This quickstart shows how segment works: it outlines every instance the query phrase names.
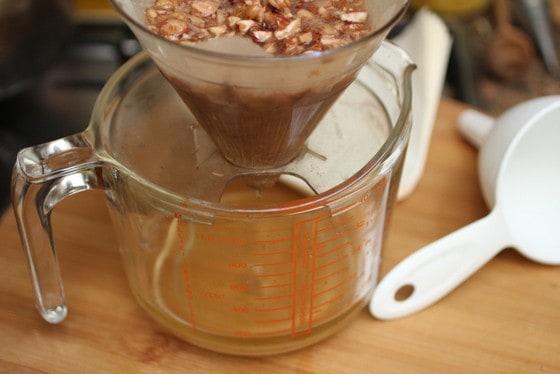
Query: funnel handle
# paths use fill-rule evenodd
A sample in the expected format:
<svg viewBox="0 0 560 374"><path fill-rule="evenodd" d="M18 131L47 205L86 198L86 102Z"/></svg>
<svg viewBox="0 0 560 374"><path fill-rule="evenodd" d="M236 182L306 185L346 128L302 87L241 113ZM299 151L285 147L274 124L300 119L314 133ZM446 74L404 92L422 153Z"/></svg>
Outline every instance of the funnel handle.
<svg viewBox="0 0 560 374"><path fill-rule="evenodd" d="M498 214L494 210L491 214L438 240L414 253L396 266L383 278L375 290L370 305L370 313L378 319L387 320L403 317L424 309L444 297L478 270L507 245L509 241L507 232ZM399 295L402 290L407 290L406 295Z"/></svg>
<svg viewBox="0 0 560 374"><path fill-rule="evenodd" d="M102 185L97 170L100 163L96 156L90 140L90 135L87 130L82 133L21 150L17 157L12 176L12 202L22 245L28 261L29 269L36 297L36 305L42 317L51 324L61 322L66 316L66 304L51 227L51 210L65 198L78 192L100 187Z"/></svg>

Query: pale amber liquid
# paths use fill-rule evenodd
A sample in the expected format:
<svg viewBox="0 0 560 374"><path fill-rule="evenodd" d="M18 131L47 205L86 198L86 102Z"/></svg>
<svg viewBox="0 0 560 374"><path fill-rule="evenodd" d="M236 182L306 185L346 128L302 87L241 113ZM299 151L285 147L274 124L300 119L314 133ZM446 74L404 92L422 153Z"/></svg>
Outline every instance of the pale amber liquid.
<svg viewBox="0 0 560 374"><path fill-rule="evenodd" d="M157 222L167 231L160 247L144 265L149 273L147 277L129 275L133 290L140 302L154 318L177 335L194 344L220 352L244 355L265 355L295 350L314 343L337 331L364 306L376 281L381 240L383 215L379 200L368 193L336 207L324 207L302 217L295 214L261 219L257 222L250 217L235 220L217 219L211 224L193 222L178 215ZM302 196L296 192L277 183L273 188L262 191L237 186L225 194L223 203L264 204L273 201L289 201ZM137 273L140 264L137 260L128 270ZM144 283L134 280L142 278Z"/></svg>

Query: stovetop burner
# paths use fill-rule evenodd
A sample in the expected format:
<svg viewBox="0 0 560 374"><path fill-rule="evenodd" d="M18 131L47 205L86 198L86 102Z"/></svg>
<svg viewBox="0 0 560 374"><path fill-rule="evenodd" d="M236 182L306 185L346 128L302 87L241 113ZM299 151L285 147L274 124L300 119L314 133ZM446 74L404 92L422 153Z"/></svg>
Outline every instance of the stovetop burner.
<svg viewBox="0 0 560 374"><path fill-rule="evenodd" d="M133 35L124 24L117 21L113 23L90 23L76 25L72 39L56 62L19 95L0 101L0 111L2 118L0 125L0 213L7 207L9 200L9 190L11 170L17 151L22 148L56 139L82 131L87 126L94 103L101 89L107 80L119 66L141 49Z"/></svg>

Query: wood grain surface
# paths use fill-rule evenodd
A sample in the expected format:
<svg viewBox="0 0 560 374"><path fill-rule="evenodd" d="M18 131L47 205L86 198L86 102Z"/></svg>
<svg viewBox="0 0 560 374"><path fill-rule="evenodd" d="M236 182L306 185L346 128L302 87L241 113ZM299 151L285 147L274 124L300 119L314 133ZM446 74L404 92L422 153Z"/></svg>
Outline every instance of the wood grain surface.
<svg viewBox="0 0 560 374"><path fill-rule="evenodd" d="M251 372L284 373L560 373L560 268L533 263L511 249L505 250L458 289L435 305L414 315L396 321L377 321L365 310L343 331L315 346L293 353L263 358L246 358L227 356L199 349L175 338L155 324L137 305L128 289L101 192L90 192L71 197L59 205L53 213L53 224L70 314L62 324L53 326L43 321L35 310L33 293L12 212L8 211L0 221L0 373L205 373L212 372L245 373ZM382 275L413 251L450 232L487 214L479 189L476 174L476 151L460 137L456 130L456 118L464 106L444 98L440 107L424 177L414 193L396 207L382 265Z"/></svg>

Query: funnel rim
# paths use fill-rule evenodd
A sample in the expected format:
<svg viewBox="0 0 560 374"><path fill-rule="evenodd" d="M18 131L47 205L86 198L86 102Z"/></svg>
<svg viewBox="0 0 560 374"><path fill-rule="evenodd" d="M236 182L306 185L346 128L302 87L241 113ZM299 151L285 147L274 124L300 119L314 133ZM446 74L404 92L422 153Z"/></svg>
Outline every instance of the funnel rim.
<svg viewBox="0 0 560 374"><path fill-rule="evenodd" d="M187 49L190 52L204 56L217 58L224 57L241 61L278 61L279 59L283 61L291 61L312 60L321 57L334 55L351 49L358 45L364 44L389 31L405 13L409 6L410 0L403 0L402 5L389 20L362 38L352 41L342 46L322 51L317 51L294 55L246 55L231 53L227 53L202 49L194 46L195 44L191 45L181 44L165 38L158 34L148 29L145 24L129 16L118 4L119 0L110 0L113 7L123 18L126 22L155 37L159 40L175 48Z"/></svg>

